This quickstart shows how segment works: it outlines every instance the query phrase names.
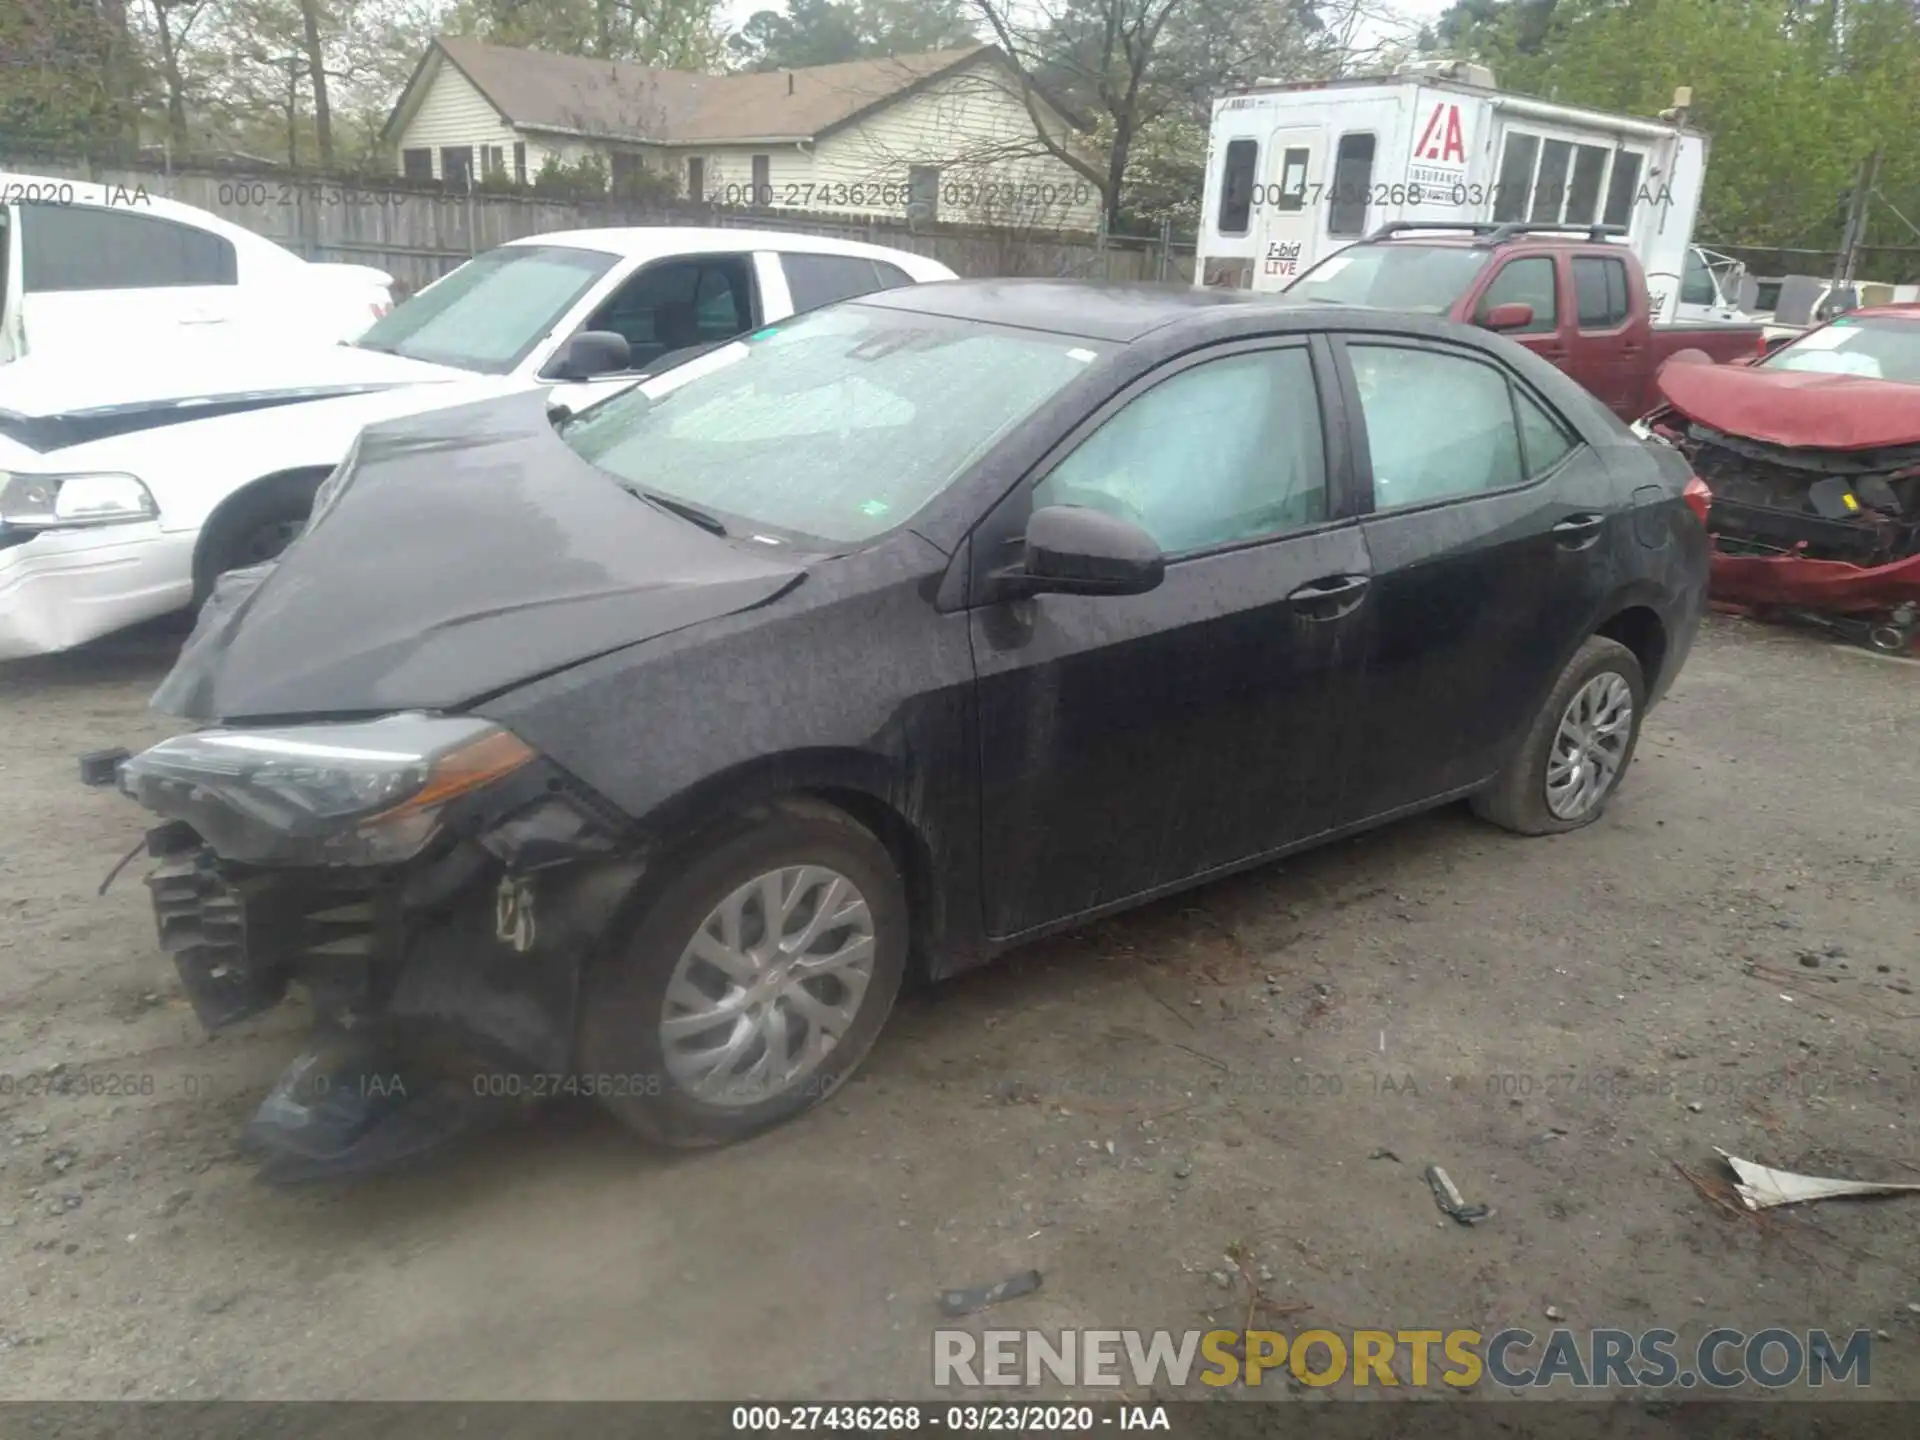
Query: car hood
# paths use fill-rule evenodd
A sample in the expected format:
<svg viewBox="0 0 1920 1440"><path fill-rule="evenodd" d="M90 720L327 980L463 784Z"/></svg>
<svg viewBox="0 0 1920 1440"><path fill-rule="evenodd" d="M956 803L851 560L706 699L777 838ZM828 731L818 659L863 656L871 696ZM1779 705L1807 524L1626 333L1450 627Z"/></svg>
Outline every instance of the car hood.
<svg viewBox="0 0 1920 1440"><path fill-rule="evenodd" d="M0 368L0 435L36 452L204 417L331 395L415 385L474 381L475 375L463 370L344 345L287 345L244 330L223 335L172 333L151 343L129 343L105 354L33 353Z"/></svg>
<svg viewBox="0 0 1920 1440"><path fill-rule="evenodd" d="M368 427L331 497L323 493L313 524L274 563L228 575L205 608L174 669L153 697L155 708L187 719L228 721L463 708L508 688L610 651L767 602L803 579L802 564L707 532L642 500L573 452L551 429L544 396L534 391Z"/></svg>
<svg viewBox="0 0 1920 1440"><path fill-rule="evenodd" d="M1879 449L1920 444L1920 385L1855 376L1728 365L1669 363L1658 372L1657 385L1666 402L1687 418L1721 432L1784 447L1841 450Z"/></svg>

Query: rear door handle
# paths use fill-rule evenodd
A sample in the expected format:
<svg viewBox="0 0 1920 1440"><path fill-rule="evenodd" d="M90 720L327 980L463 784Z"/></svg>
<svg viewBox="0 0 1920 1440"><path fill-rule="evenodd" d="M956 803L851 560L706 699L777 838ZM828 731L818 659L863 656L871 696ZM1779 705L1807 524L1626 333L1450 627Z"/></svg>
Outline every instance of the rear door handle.
<svg viewBox="0 0 1920 1440"><path fill-rule="evenodd" d="M1581 550L1590 547L1599 537L1606 518L1602 515L1589 513L1571 516L1552 527L1552 532L1562 549Z"/></svg>
<svg viewBox="0 0 1920 1440"><path fill-rule="evenodd" d="M1370 583L1368 577L1353 575L1334 575L1314 580L1296 589L1288 597L1295 610L1305 618L1317 621L1338 619L1352 612L1359 604Z"/></svg>

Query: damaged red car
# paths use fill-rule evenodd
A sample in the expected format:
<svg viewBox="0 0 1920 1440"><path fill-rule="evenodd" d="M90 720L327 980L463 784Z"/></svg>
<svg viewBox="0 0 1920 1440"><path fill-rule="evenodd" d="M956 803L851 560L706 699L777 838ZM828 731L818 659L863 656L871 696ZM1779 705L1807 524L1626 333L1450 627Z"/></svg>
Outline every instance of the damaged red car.
<svg viewBox="0 0 1920 1440"><path fill-rule="evenodd" d="M1712 597L1767 613L1796 614L1819 621L1877 650L1905 655L1913 648L1920 611L1920 306L1888 306L1853 311L1806 333L1748 365L1716 365L1674 356L1657 377L1663 405L1635 428L1682 451L1712 492Z"/></svg>

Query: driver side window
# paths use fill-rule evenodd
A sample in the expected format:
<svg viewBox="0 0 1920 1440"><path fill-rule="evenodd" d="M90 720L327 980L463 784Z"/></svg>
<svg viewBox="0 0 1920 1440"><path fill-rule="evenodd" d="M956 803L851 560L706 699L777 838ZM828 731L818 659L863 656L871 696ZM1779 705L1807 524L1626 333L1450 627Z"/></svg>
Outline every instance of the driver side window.
<svg viewBox="0 0 1920 1440"><path fill-rule="evenodd" d="M748 255L720 256L662 261L646 266L627 280L581 328L614 332L627 339L631 354L630 368L637 371L670 352L731 338L752 326L751 280Z"/></svg>
<svg viewBox="0 0 1920 1440"><path fill-rule="evenodd" d="M1032 505L1081 505L1132 520L1148 531L1169 556L1278 534L1326 520L1328 511L1325 460L1318 398L1307 350L1296 346L1215 359L1179 372L1124 405L1034 487Z"/></svg>

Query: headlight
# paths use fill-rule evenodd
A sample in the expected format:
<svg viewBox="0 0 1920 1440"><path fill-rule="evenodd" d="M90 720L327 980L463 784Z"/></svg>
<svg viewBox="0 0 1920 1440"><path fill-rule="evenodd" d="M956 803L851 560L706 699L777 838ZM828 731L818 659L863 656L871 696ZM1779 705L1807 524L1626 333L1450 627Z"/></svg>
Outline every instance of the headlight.
<svg viewBox="0 0 1920 1440"><path fill-rule="evenodd" d="M133 522L157 518L158 508L143 482L128 474L96 473L58 475L0 471L0 523L23 528L45 529Z"/></svg>
<svg viewBox="0 0 1920 1440"><path fill-rule="evenodd" d="M171 738L124 763L121 788L151 811L189 823L220 856L241 862L383 866L416 856L438 830L448 803L510 775L535 759L537 754L511 733L480 719L403 714L365 723L304 725L257 729L212 729Z"/></svg>

